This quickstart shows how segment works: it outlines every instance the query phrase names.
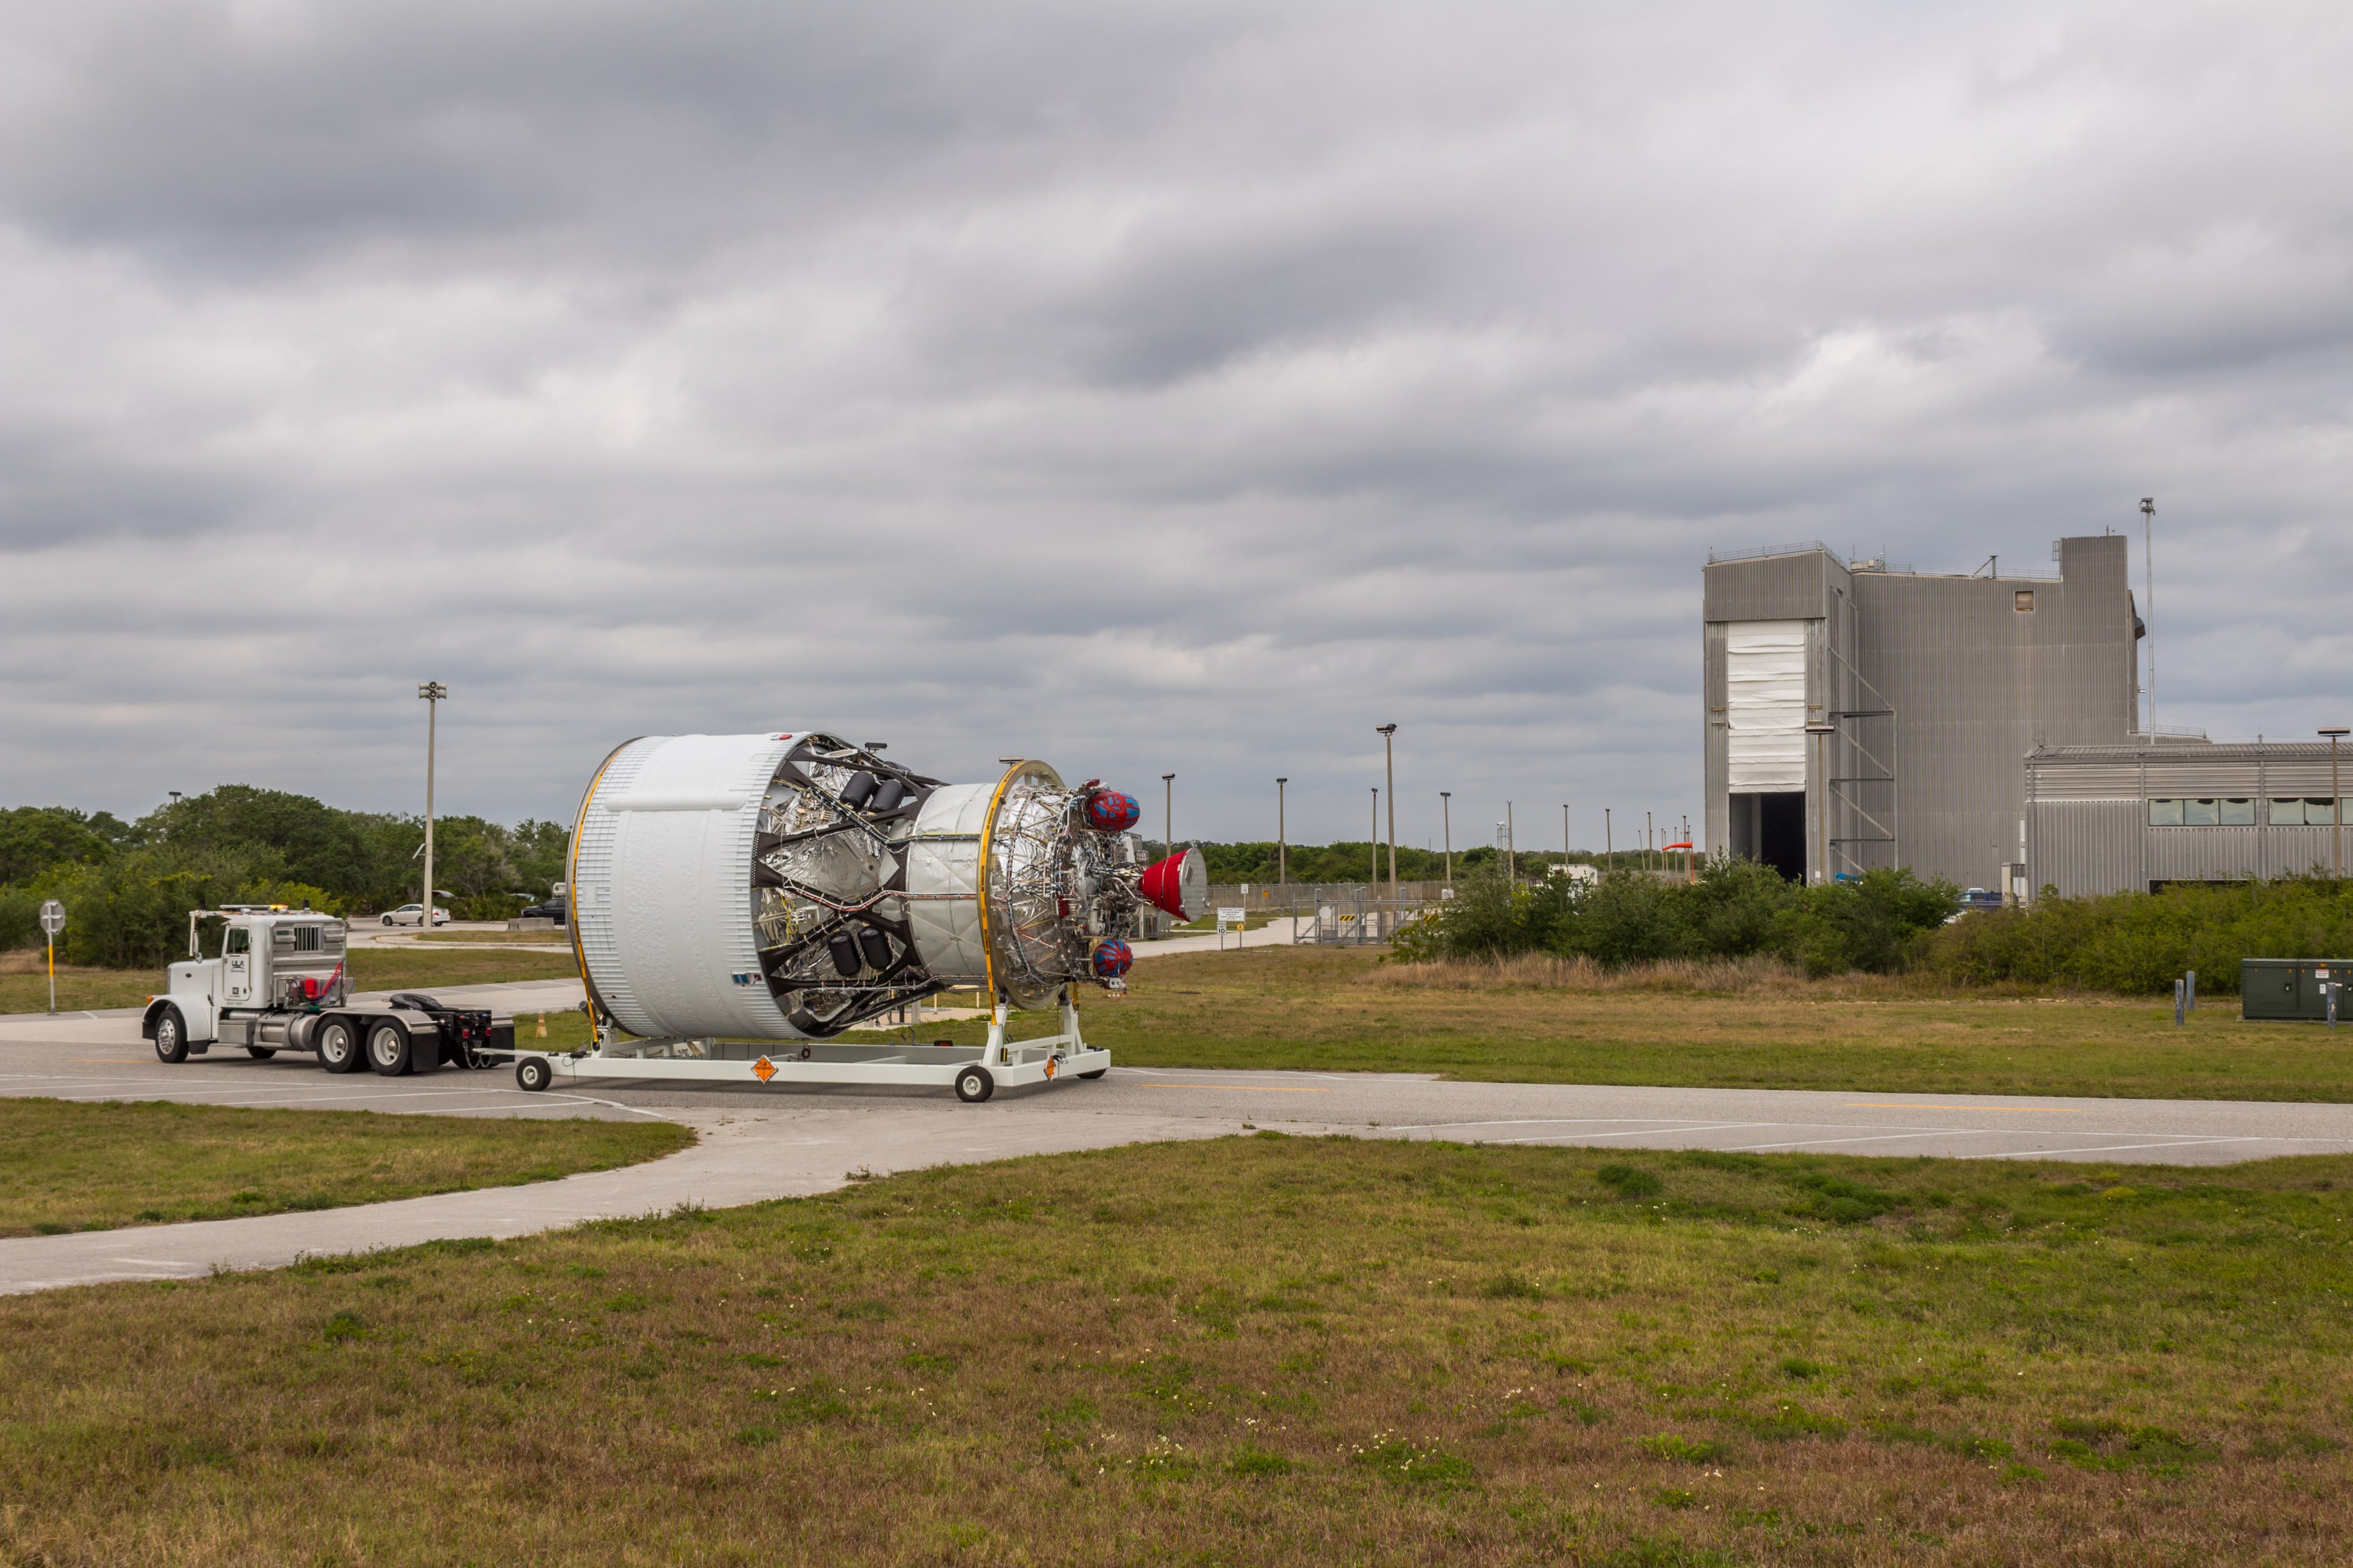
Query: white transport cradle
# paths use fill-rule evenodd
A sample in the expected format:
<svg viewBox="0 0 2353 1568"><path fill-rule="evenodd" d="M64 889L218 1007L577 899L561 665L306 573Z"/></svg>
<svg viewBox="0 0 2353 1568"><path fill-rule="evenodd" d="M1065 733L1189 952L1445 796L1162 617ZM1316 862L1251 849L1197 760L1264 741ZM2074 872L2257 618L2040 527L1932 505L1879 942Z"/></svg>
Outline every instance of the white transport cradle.
<svg viewBox="0 0 2353 1568"><path fill-rule="evenodd" d="M952 1088L966 1101L985 1100L997 1087L1103 1076L1110 1056L1084 1044L1073 996L1082 984L1122 990L1137 910L1147 902L1187 920L1206 902L1206 872L1197 850L1144 865L1133 834L1137 802L1094 782L1070 787L1044 763L1016 761L993 783L957 784L929 778L820 731L638 738L614 751L592 779L575 826L569 875L573 939L587 993L595 1043L582 1053L516 1053L519 1082L536 1090L558 1077L658 1079L762 1084L869 1084ZM992 1011L986 1045L844 1042L843 1031L947 989L976 989ZM1006 1035L1012 1012L1050 1005L1060 1009L1060 1032L1018 1042Z"/></svg>

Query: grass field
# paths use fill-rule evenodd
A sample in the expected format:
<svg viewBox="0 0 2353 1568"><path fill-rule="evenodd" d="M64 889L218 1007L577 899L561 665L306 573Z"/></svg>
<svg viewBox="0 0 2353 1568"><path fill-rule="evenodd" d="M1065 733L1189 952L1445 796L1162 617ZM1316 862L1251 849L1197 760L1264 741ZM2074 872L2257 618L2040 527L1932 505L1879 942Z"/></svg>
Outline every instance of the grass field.
<svg viewBox="0 0 2353 1568"><path fill-rule="evenodd" d="M1126 1000L1086 999L1083 1028L1124 1065L1434 1072L1492 1080L2134 1097L2339 1100L2353 1099L2353 1030L2334 1035L2319 1026L2242 1023L2235 997L2211 997L2182 1030L2173 1027L2169 1005L2102 997L1943 996L1871 978L1814 984L1756 971L1727 972L1715 993L1684 984L1549 984L1468 970L1416 970L1361 951L1278 948L1153 957L1134 966ZM971 1025L923 1030L927 1037L978 1039ZM1547 967L1526 966L1518 974L1542 978Z"/></svg>
<svg viewBox="0 0 2353 1568"><path fill-rule="evenodd" d="M0 1561L50 1563L295 1562L1579 1563L1609 1565L2341 1563L2348 1532L2351 1158L2211 1171L1358 1143L1261 1136L909 1173L814 1199L312 1263L276 1274L88 1289L0 1301Z"/></svg>
<svg viewBox="0 0 2353 1568"><path fill-rule="evenodd" d="M573 977L579 973L567 947L543 952L501 949L470 951L460 948L356 948L349 952L352 980L357 990L424 989L442 985ZM168 984L164 972L59 967L57 986L61 1012L140 1006L152 994L163 994ZM18 970L0 972L0 1014L41 1012L48 1006L46 972Z"/></svg>
<svg viewBox="0 0 2353 1568"><path fill-rule="evenodd" d="M694 1141L686 1129L659 1121L500 1121L161 1103L72 1103L36 1099L0 1099L0 1237L334 1207L444 1192L548 1180L582 1171L607 1169L677 1152Z"/></svg>

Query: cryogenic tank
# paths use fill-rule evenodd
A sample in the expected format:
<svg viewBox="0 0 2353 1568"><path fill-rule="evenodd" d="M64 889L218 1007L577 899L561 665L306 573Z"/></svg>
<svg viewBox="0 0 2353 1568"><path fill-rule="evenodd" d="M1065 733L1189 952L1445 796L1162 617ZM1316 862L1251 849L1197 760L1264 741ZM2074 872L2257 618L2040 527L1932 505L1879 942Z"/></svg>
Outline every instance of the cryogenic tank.
<svg viewBox="0 0 2353 1568"><path fill-rule="evenodd" d="M569 917L592 1007L628 1033L650 1037L821 1038L948 987L976 987L1015 1006L1038 1006L1077 984L1120 984L1138 910L1147 903L1190 920L1206 905L1206 872L1197 850L1145 866L1134 835L1135 802L1094 782L1070 787L1044 763L1018 762L993 782L957 784L928 777L821 732L640 737L612 752L591 781L573 832Z"/></svg>

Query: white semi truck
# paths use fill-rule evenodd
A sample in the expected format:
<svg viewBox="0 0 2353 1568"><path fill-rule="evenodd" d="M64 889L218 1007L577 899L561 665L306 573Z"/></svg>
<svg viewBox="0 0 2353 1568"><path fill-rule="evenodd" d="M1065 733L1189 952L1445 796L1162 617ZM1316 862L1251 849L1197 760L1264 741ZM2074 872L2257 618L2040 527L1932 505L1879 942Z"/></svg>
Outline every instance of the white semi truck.
<svg viewBox="0 0 2353 1568"><path fill-rule="evenodd" d="M444 1066L485 1067L512 1058L512 1024L499 1025L489 1011L445 1007L429 995L396 993L384 1005L351 1002L344 921L328 914L274 906L230 906L190 911L189 959L170 965L167 994L149 999L142 1028L162 1061L174 1064L218 1047L241 1047L253 1058L267 1059L284 1050L314 1054L326 1072L349 1073L366 1068L385 1076L430 1071Z"/></svg>

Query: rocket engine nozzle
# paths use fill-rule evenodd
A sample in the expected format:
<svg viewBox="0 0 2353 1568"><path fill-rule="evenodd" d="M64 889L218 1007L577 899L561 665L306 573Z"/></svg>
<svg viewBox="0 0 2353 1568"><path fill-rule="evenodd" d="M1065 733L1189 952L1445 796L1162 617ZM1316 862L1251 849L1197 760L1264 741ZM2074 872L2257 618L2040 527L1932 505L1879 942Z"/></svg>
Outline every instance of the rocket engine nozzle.
<svg viewBox="0 0 2353 1568"><path fill-rule="evenodd" d="M1198 849L1187 849L1146 867L1138 879L1136 890L1150 903L1180 921L1190 921L1206 910L1208 888L1205 860Z"/></svg>

